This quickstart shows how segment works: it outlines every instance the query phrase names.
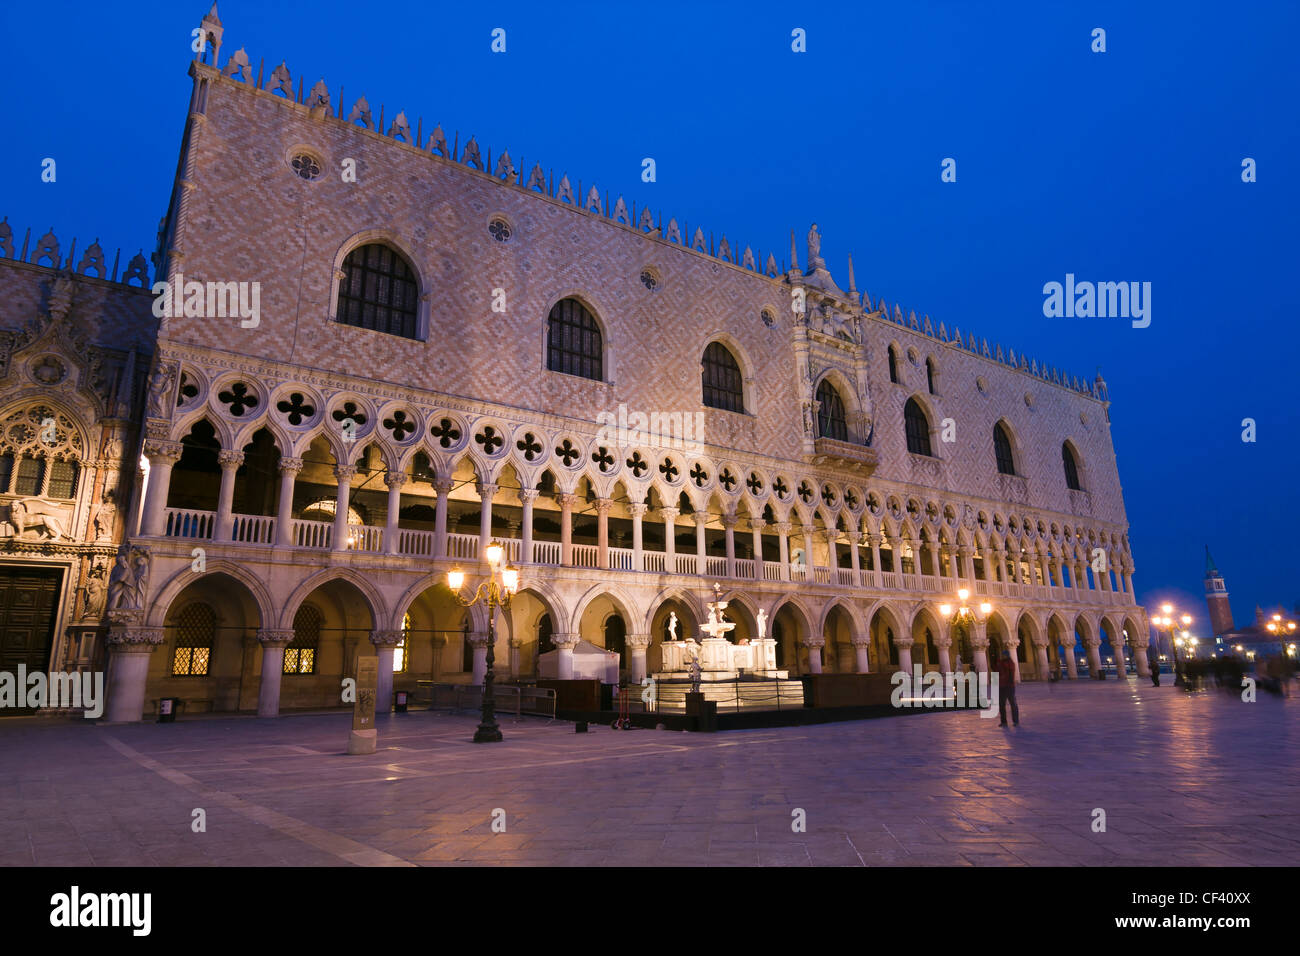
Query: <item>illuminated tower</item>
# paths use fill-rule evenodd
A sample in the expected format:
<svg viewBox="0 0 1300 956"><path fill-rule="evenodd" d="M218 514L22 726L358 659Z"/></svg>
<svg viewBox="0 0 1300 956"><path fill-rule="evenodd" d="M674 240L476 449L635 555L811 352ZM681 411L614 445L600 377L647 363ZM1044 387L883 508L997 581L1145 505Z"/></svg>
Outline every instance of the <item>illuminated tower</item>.
<svg viewBox="0 0 1300 956"><path fill-rule="evenodd" d="M1234 626L1226 584L1223 577L1213 562L1207 545L1206 550L1207 568L1205 578L1206 599L1209 612L1213 636L1232 630Z"/></svg>

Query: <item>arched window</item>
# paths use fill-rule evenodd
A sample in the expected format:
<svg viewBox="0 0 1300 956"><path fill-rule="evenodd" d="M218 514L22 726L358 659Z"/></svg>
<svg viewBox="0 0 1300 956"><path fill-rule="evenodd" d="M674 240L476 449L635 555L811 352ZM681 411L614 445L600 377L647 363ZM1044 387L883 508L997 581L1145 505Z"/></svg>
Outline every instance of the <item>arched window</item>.
<svg viewBox="0 0 1300 956"><path fill-rule="evenodd" d="M891 383L898 383L899 379L897 365L897 356L894 346L890 345L888 349L888 361L889 379Z"/></svg>
<svg viewBox="0 0 1300 956"><path fill-rule="evenodd" d="M845 406L836 388L827 380L823 380L818 387L816 397L819 404L818 418L819 434L824 437L842 441L848 441Z"/></svg>
<svg viewBox="0 0 1300 956"><path fill-rule="evenodd" d="M890 665L899 665L899 656L892 628L886 627L886 639L888 650Z"/></svg>
<svg viewBox="0 0 1300 956"><path fill-rule="evenodd" d="M606 651L618 654L621 668L626 666L626 627L622 617L614 613L604 623L604 646Z"/></svg>
<svg viewBox="0 0 1300 956"><path fill-rule="evenodd" d="M555 303L548 316L547 366L549 370L599 381L603 380L603 341L600 329L591 313L577 299L567 298Z"/></svg>
<svg viewBox="0 0 1300 956"><path fill-rule="evenodd" d="M1013 453L1009 435L1004 425L999 422L994 426L994 437L996 464L998 472L1002 474L1016 475Z"/></svg>
<svg viewBox="0 0 1300 956"><path fill-rule="evenodd" d="M935 379L935 366L932 359L927 358L926 362L928 390L930 394L936 394Z"/></svg>
<svg viewBox="0 0 1300 956"><path fill-rule="evenodd" d="M553 624L550 614L546 612L538 622L538 655L555 650L555 646L552 639L553 633Z"/></svg>
<svg viewBox="0 0 1300 956"><path fill-rule="evenodd" d="M370 243L351 250L342 266L343 277L340 281L336 321L343 324L415 339L418 333L418 285L413 270L405 258L388 246L381 243Z"/></svg>
<svg viewBox="0 0 1300 956"><path fill-rule="evenodd" d="M905 407L905 427L907 448L910 453L927 456L932 456L930 440L930 431L928 419L924 411L915 398L910 398Z"/></svg>
<svg viewBox="0 0 1300 956"><path fill-rule="evenodd" d="M210 606L204 603L192 603L181 611L176 620L176 647L172 669L172 676L207 676L216 628L215 614Z"/></svg>
<svg viewBox="0 0 1300 956"><path fill-rule="evenodd" d="M1082 490L1079 479L1077 463L1073 452L1068 442L1063 444L1062 449L1063 464L1067 487L1073 490Z"/></svg>
<svg viewBox="0 0 1300 956"><path fill-rule="evenodd" d="M284 674L315 674L316 657L323 621L323 616L320 610L311 604L303 604L296 613L293 624L294 628L294 639L285 650L283 669Z"/></svg>
<svg viewBox="0 0 1300 956"><path fill-rule="evenodd" d="M706 406L734 412L744 412L743 384L739 366L734 356L722 343L716 341L709 344L704 352L702 377L703 385L703 401Z"/></svg>

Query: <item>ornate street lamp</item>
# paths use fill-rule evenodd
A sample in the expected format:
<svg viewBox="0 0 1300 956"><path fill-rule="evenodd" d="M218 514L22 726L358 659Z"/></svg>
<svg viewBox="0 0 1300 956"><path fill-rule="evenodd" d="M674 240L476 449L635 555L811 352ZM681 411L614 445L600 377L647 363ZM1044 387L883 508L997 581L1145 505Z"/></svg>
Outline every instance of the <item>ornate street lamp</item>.
<svg viewBox="0 0 1300 956"><path fill-rule="evenodd" d="M967 604L970 594L969 589L963 588L958 591L958 598L956 610L952 604L944 603L939 606L940 614L954 625L969 628L976 620L976 614ZM979 620L985 620L992 611L992 604L986 601L978 605Z"/></svg>
<svg viewBox="0 0 1300 956"><path fill-rule="evenodd" d="M1157 635L1160 628L1164 628L1168 633L1174 658L1175 672L1174 686L1182 686L1184 682L1181 657L1177 650L1182 646L1185 640L1189 640L1189 646L1194 648L1197 641L1193 638L1189 639L1187 628L1193 621L1192 616L1185 614L1179 616L1171 604L1166 603L1161 606L1161 615L1152 616L1152 624L1157 630ZM1174 627L1180 621L1182 625L1182 631L1181 636L1175 636Z"/></svg>
<svg viewBox="0 0 1300 956"><path fill-rule="evenodd" d="M1274 614L1271 619L1266 625L1266 629L1274 636L1280 639L1289 636L1294 635L1297 627L1296 621L1283 618L1282 614ZM1291 644L1287 648L1289 655L1294 655L1295 644Z"/></svg>
<svg viewBox="0 0 1300 956"><path fill-rule="evenodd" d="M507 608L519 585L519 571L513 566L503 567L504 547L494 539L487 547L486 555L489 566L488 578L478 586L472 598L466 598L461 593L465 576L458 567L448 572L448 585L459 602L467 608L486 601L488 611L488 642L486 652L486 668L483 687L481 720L472 742L500 742L504 738L496 722L494 710L494 669L495 611L496 607Z"/></svg>

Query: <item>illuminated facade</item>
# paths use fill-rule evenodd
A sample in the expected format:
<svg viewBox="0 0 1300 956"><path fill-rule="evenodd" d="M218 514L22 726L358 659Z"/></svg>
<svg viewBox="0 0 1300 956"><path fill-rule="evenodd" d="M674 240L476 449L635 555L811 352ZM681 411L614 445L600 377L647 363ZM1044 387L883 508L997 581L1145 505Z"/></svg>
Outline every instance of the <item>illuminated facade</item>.
<svg viewBox="0 0 1300 956"><path fill-rule="evenodd" d="M457 565L474 581L486 542L498 538L521 573L521 592L497 626L499 673L526 680L544 651L570 652L581 639L619 652L629 679L659 670L669 613L696 634L719 582L737 640L755 637L761 611L782 667L796 674L983 663L986 649L1013 648L1025 679L1076 675L1076 633L1093 668L1130 650L1145 672L1146 616L1133 599L1133 564L1102 379L1088 383L858 293L850 263L847 291L830 275L814 226L783 269L766 256L543 170L369 106L363 97L344 106L279 66L270 74L222 48L223 27L209 14L210 53L191 66L194 88L176 183L161 234L158 277L180 285L149 344L137 391L143 460L123 554L129 568L106 608L111 719L137 719L164 695L184 698L192 709L279 711L333 705L357 654L376 654L398 688L423 680L480 681L488 623L446 591L446 572ZM994 608L987 620L956 634L937 609L964 587Z"/></svg>

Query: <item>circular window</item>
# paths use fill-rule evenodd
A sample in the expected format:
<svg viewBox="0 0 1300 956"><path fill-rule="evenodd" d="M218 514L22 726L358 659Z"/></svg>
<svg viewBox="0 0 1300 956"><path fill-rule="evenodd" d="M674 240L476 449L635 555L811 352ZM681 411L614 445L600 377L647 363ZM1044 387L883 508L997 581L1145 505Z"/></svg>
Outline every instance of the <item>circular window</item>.
<svg viewBox="0 0 1300 956"><path fill-rule="evenodd" d="M654 292L658 284L658 279L654 272L650 270L643 270L640 275L640 280L647 290Z"/></svg>
<svg viewBox="0 0 1300 956"><path fill-rule="evenodd" d="M503 217L495 217L489 221L488 230L493 239L502 243L507 242L511 238L512 232L510 225Z"/></svg>
<svg viewBox="0 0 1300 956"><path fill-rule="evenodd" d="M763 309L760 313L761 321L769 328L774 326L776 319L771 309Z"/></svg>
<svg viewBox="0 0 1300 956"><path fill-rule="evenodd" d="M320 160L311 154L304 152L300 152L293 155L290 164L295 173L304 180L313 181L319 178L321 174L321 167Z"/></svg>

